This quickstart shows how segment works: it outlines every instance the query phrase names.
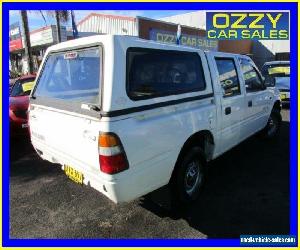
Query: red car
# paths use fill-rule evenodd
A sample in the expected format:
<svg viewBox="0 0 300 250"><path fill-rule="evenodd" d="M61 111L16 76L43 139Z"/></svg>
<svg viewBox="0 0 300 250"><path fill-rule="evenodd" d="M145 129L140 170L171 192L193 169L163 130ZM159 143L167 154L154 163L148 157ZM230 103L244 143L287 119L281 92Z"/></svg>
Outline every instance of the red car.
<svg viewBox="0 0 300 250"><path fill-rule="evenodd" d="M12 136L23 134L28 134L28 128L27 111L29 104L29 96L35 81L35 75L26 75L20 77L14 84L11 90L9 100L9 110L10 128L10 132Z"/></svg>

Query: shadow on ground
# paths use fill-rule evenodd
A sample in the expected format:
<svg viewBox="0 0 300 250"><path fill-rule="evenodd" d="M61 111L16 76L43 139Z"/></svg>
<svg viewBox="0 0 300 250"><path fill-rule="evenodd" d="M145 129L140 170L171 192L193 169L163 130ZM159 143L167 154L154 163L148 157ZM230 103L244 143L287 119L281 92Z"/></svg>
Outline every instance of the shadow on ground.
<svg viewBox="0 0 300 250"><path fill-rule="evenodd" d="M254 136L228 152L211 163L209 168L207 182L205 187L198 201L176 214L176 219L182 218L188 222L190 226L203 233L209 238L236 238L243 234L289 234L289 228L289 122L283 122L280 137L273 141L265 141L258 137ZM141 205L145 208L151 211L160 217L166 217L171 216L167 210L163 209L146 198Z"/></svg>

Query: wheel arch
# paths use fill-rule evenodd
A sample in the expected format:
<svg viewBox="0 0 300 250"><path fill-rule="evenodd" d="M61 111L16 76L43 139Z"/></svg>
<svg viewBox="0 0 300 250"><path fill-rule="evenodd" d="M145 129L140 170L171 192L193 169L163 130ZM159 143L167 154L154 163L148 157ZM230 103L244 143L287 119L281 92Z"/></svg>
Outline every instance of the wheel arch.
<svg viewBox="0 0 300 250"><path fill-rule="evenodd" d="M273 111L275 109L279 111L281 111L281 104L280 100L276 100L273 106Z"/></svg>
<svg viewBox="0 0 300 250"><path fill-rule="evenodd" d="M185 142L181 148L181 149L176 160L176 162L171 175L170 181L173 179L175 174L176 170L179 166L178 164L189 149L194 146L198 146L202 149L203 153L203 157L206 159L202 159L207 163L210 159L211 161L213 154L215 145L214 138L213 134L208 130L202 130L195 133L188 138Z"/></svg>
<svg viewBox="0 0 300 250"><path fill-rule="evenodd" d="M202 130L195 133L188 138L183 145L178 156L177 162L180 159L188 149L193 146L198 146L202 149L207 161L211 160L214 148L214 138L212 133L208 130Z"/></svg>
<svg viewBox="0 0 300 250"><path fill-rule="evenodd" d="M187 151L190 148L194 146L199 146L202 150L206 161L208 161L212 159L212 157L215 145L214 138L213 134L208 130L202 130L195 133L188 138L183 145L180 151L176 161L176 166L178 161L180 161ZM175 166L174 170L177 167Z"/></svg>

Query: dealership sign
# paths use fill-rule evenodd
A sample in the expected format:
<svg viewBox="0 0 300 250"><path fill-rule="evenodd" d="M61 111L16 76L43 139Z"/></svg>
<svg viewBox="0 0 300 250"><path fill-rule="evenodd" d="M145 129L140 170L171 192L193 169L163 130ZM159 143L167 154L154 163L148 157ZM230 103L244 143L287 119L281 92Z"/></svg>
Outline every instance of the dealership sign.
<svg viewBox="0 0 300 250"><path fill-rule="evenodd" d="M14 23L9 26L9 36L10 40L15 40L19 38L21 38L20 26L18 22Z"/></svg>
<svg viewBox="0 0 300 250"><path fill-rule="evenodd" d="M12 51L18 50L23 48L23 46L21 34L19 23L17 22L18 23L14 23L9 26L9 40L10 40L9 45L9 49L10 53Z"/></svg>
<svg viewBox="0 0 300 250"><path fill-rule="evenodd" d="M22 38L18 38L18 39L10 41L9 44L9 49L10 53L12 51L19 50L23 48Z"/></svg>
<svg viewBox="0 0 300 250"><path fill-rule="evenodd" d="M43 27L34 31L30 32L30 39L31 45L32 47L44 45L46 46L57 43L57 37L56 26L54 25L50 25L52 26ZM23 48L23 44L20 29L17 23L10 26L10 52L13 51L18 50ZM61 37L62 41L66 41L67 39L67 35L66 28L65 26L61 26Z"/></svg>
<svg viewBox="0 0 300 250"><path fill-rule="evenodd" d="M53 44L57 43L57 30L55 25L51 25L51 26L44 27L37 30L31 32L30 35L31 45L34 46L46 45ZM67 41L66 28L65 26L61 26L61 40L63 41Z"/></svg>
<svg viewBox="0 0 300 250"><path fill-rule="evenodd" d="M206 12L206 22L207 36L209 39L228 40L289 40L289 12Z"/></svg>
<svg viewBox="0 0 300 250"><path fill-rule="evenodd" d="M31 46L37 46L46 44L50 44L54 42L52 28L51 26L47 26L49 27L44 27L34 31L30 33Z"/></svg>
<svg viewBox="0 0 300 250"><path fill-rule="evenodd" d="M180 44L185 46L189 46L205 50L213 51L217 51L218 49L218 42L215 40L209 40L205 37L192 35L188 35L183 33L180 38ZM155 29L151 29L150 32L150 40L152 40L164 43L172 44L176 44L177 33L175 32L168 31Z"/></svg>

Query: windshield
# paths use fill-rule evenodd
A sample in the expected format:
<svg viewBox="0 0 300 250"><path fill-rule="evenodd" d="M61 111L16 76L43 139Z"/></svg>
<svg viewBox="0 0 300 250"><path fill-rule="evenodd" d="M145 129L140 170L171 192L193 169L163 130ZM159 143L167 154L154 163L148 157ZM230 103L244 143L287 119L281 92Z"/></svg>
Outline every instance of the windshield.
<svg viewBox="0 0 300 250"><path fill-rule="evenodd" d="M30 93L33 87L35 78L27 78L29 79L22 80L18 80L13 86L11 90L10 96L14 97L19 96L28 96Z"/></svg>
<svg viewBox="0 0 300 250"><path fill-rule="evenodd" d="M69 52L64 52L50 55L47 60L43 69L41 76L38 81L37 86L34 93L34 97L48 97L73 102L99 104L99 90L100 68L100 52L99 48L90 48L92 49L87 49Z"/></svg>
<svg viewBox="0 0 300 250"><path fill-rule="evenodd" d="M290 77L290 64L273 64L271 65L265 65L262 70L263 75L266 77Z"/></svg>

